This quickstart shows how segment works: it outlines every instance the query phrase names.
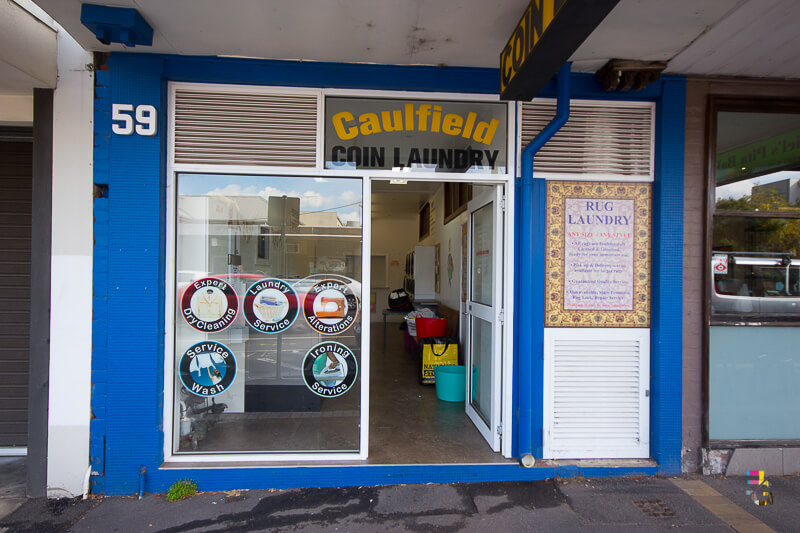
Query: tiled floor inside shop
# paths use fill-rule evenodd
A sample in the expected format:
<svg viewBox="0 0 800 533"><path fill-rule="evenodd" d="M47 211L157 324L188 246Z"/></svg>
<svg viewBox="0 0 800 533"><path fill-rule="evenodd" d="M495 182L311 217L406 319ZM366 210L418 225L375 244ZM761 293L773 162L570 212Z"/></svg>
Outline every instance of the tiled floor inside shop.
<svg viewBox="0 0 800 533"><path fill-rule="evenodd" d="M373 323L371 332L370 429L369 464L479 463L511 462L499 453L494 453L465 413L464 403L445 402L437 399L434 385L418 385L418 366L417 355L404 349L403 334L398 323L387 323L386 347L383 351L383 323Z"/></svg>

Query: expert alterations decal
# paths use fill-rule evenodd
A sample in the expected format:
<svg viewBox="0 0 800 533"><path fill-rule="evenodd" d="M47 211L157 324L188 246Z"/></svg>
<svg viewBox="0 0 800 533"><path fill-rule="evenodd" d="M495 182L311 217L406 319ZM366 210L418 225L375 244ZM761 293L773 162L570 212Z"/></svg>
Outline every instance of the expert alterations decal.
<svg viewBox="0 0 800 533"><path fill-rule="evenodd" d="M324 279L310 287L304 299L303 309L304 317L312 329L324 335L334 335L342 333L355 323L358 313L358 299L349 285L335 279Z"/></svg>

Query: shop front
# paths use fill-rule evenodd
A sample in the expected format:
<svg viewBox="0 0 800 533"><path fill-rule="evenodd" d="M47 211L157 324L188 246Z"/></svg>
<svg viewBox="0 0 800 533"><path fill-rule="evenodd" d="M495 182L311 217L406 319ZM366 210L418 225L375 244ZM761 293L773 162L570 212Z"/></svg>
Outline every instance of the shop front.
<svg viewBox="0 0 800 533"><path fill-rule="evenodd" d="M504 102L496 97L497 70L265 61L114 53L98 68L95 92L95 279L91 452L93 491L115 494L162 490L176 479L193 478L203 490L549 478L558 475L627 475L677 472L680 461L680 259L669 251L681 248L684 80L670 77L634 94L606 94L591 75L571 75L571 119L534 162L534 196L521 197L519 153L554 114L554 83L533 103ZM463 402L437 400L435 388L418 384L417 346L383 309L390 290L407 287L415 303L448 320L447 336L458 346L458 360L465 368ZM533 226L534 262L519 250L521 225ZM533 286L520 286L519 271L533 271ZM533 457L534 468L519 466L523 455ZM520 220L525 203L536 220Z"/></svg>

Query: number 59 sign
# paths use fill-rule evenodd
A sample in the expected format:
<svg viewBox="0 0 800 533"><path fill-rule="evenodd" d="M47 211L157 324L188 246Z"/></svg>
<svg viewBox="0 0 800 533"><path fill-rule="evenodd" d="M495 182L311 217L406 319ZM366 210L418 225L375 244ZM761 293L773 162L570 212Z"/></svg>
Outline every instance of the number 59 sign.
<svg viewBox="0 0 800 533"><path fill-rule="evenodd" d="M141 105L135 106L131 104L112 104L112 133L119 135L131 135L135 134L143 136L155 136L157 132L157 111L154 105Z"/></svg>

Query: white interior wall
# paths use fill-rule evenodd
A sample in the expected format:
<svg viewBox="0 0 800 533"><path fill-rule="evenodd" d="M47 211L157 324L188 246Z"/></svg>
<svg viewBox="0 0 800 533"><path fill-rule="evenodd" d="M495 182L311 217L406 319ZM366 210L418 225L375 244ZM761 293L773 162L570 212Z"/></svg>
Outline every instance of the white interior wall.
<svg viewBox="0 0 800 533"><path fill-rule="evenodd" d="M444 225L444 189L443 185L427 200L431 205L431 231L428 237L424 238L420 244L428 246L440 245L440 290L436 296L437 301L451 309L458 311L460 307L461 297L461 249L462 227L467 221L468 216L466 211ZM452 256L454 266L452 276L448 277L448 254Z"/></svg>
<svg viewBox="0 0 800 533"><path fill-rule="evenodd" d="M382 322L382 311L388 307L388 295L391 290L401 288L403 284L406 253L418 242L418 217L417 213L398 213L390 218L388 217L372 218L372 255L387 254L388 272L388 288L381 288L373 287L372 291L376 293L376 299L375 312L371 313L371 322ZM369 300L367 300L364 307L368 309ZM397 317L386 317L397 321ZM368 295L364 295L366 300Z"/></svg>
<svg viewBox="0 0 800 533"><path fill-rule="evenodd" d="M93 157L93 73L86 67L93 62L91 54L83 50L64 30L58 32L58 83L54 93L53 146L51 300L48 439L47 487L50 497L73 496L82 494L84 477L89 465L89 438L91 375L93 197L92 161Z"/></svg>

